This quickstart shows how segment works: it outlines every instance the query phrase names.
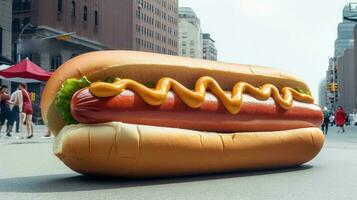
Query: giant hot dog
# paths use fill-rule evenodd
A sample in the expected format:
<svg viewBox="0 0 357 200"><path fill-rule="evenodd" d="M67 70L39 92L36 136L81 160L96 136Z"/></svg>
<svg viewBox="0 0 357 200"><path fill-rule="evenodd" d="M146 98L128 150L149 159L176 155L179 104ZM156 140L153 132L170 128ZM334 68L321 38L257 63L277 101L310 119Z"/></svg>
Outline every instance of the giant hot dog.
<svg viewBox="0 0 357 200"><path fill-rule="evenodd" d="M86 174L112 175L133 177L144 176L157 176L191 174L250 169L258 169L299 165L312 159L320 150L323 144L323 135L318 128L322 119L322 112L314 103L307 86L302 81L284 73L270 68L244 65L238 65L147 53L126 51L104 51L81 55L67 62L56 71L47 84L41 101L42 115L50 129L56 134L54 152L63 162L75 171Z"/></svg>

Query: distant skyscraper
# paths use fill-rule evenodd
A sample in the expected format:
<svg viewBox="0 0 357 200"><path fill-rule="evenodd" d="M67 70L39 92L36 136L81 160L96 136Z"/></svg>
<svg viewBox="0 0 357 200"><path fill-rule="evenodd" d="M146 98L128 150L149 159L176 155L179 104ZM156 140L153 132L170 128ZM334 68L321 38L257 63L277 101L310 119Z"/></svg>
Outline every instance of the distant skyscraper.
<svg viewBox="0 0 357 200"><path fill-rule="evenodd" d="M197 58L202 58L202 33L200 23L200 21L192 9L188 7L180 7L179 10L179 55L181 56Z"/></svg>
<svg viewBox="0 0 357 200"><path fill-rule="evenodd" d="M320 81L319 86L319 106L322 108L326 106L327 106L327 83L326 79L324 79Z"/></svg>
<svg viewBox="0 0 357 200"><path fill-rule="evenodd" d="M338 36L335 42L335 56L337 59L343 56L345 50L349 48L353 48L354 46L354 27L357 23L357 22L353 20L357 20L357 3L349 3L344 7L343 12L343 20L338 26Z"/></svg>
<svg viewBox="0 0 357 200"><path fill-rule="evenodd" d="M203 47L203 59L212 60L217 60L217 50L215 46L215 41L211 38L209 33L203 33L202 35L203 43L202 41Z"/></svg>

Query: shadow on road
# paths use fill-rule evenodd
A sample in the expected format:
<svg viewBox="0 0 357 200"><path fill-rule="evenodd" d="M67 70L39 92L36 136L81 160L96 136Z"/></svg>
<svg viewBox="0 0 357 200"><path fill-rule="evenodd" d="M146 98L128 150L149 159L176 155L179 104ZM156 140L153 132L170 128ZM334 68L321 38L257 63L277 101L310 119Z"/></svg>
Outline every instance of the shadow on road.
<svg viewBox="0 0 357 200"><path fill-rule="evenodd" d="M86 176L75 174L68 174L48 175L27 177L23 177L0 179L0 192L40 193L63 192L88 191L95 190L100 190L143 186L191 182L206 181L210 180L232 178L266 175L280 173L284 173L305 170L313 167L309 165L303 165L301 166L281 169L241 172L237 172L218 174L203 175L165 178L153 179L127 179L107 177L100 177Z"/></svg>

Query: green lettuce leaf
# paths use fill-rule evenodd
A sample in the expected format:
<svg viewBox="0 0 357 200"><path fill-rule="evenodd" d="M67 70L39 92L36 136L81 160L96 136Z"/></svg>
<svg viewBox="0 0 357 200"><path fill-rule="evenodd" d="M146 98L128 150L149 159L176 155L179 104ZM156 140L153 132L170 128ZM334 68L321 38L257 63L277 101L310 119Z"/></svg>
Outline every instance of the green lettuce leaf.
<svg viewBox="0 0 357 200"><path fill-rule="evenodd" d="M55 99L55 107L57 112L62 116L66 123L67 124L76 124L78 123L73 117L71 114L70 105L71 99L75 92L76 92L81 89L90 85L90 83L87 78L84 75L82 78L78 79L72 78L68 79L64 82Z"/></svg>

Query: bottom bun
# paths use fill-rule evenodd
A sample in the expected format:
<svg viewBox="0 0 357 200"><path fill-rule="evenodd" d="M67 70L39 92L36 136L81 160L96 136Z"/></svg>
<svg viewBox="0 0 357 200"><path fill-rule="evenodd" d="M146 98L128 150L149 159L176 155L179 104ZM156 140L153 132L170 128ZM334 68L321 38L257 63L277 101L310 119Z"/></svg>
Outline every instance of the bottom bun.
<svg viewBox="0 0 357 200"><path fill-rule="evenodd" d="M224 134L181 129L129 124L117 122L98 124L82 124L65 126L55 139L54 152L66 165L75 171L84 174L129 177L144 177L184 175L210 173L244 170L250 170L285 167L299 165L308 161L315 157L322 148L324 141L324 134L317 128L306 128L272 132L253 132Z"/></svg>

